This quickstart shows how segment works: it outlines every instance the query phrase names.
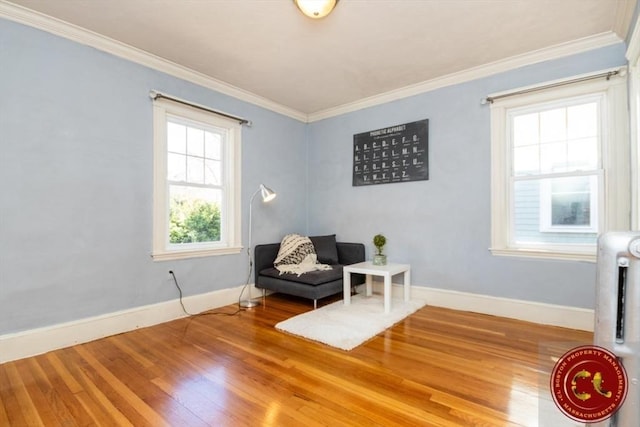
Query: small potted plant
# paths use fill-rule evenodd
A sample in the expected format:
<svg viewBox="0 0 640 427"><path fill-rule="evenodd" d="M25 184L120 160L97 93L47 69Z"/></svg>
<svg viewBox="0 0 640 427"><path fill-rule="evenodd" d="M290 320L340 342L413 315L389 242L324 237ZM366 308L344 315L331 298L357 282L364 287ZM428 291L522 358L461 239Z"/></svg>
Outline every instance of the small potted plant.
<svg viewBox="0 0 640 427"><path fill-rule="evenodd" d="M373 258L373 265L386 265L387 261L387 257L382 252L383 248L386 243L386 238L383 234L378 234L373 237L373 243L376 248L377 252Z"/></svg>

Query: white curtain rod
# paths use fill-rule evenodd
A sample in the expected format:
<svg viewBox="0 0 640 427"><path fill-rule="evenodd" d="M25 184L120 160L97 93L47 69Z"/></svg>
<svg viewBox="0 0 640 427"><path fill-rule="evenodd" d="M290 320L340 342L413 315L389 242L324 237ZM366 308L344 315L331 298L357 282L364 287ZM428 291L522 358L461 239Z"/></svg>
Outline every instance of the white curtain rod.
<svg viewBox="0 0 640 427"><path fill-rule="evenodd" d="M246 125L250 127L252 124L252 122L246 119L239 117L223 112L198 104L175 97L168 95L155 91L150 91L149 95L152 100L155 100L159 98L166 99L192 107L216 114L217 115L238 121L242 125Z"/></svg>
<svg viewBox="0 0 640 427"><path fill-rule="evenodd" d="M585 81L602 78L606 78L607 80L616 75L624 76L626 69L622 69L618 70L614 70L598 74L581 77L549 84L511 92L506 93L494 96L488 96L480 101L482 105L493 103L496 100L512 96L524 94L528 93L562 86Z"/></svg>

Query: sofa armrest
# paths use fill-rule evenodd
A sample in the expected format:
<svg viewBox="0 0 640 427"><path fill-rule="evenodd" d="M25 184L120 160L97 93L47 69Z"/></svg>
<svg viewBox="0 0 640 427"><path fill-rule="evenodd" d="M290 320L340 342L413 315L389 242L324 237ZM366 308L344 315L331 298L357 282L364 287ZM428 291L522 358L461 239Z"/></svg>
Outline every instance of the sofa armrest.
<svg viewBox="0 0 640 427"><path fill-rule="evenodd" d="M365 261L365 248L363 243L357 243L337 242L337 247L339 263L342 265L347 265L361 262Z"/></svg>
<svg viewBox="0 0 640 427"><path fill-rule="evenodd" d="M270 244L264 244L256 245L254 249L254 273L255 281L254 283L258 284L258 278L259 272L267 268L273 267L274 262L277 257L280 247L280 243L274 243Z"/></svg>

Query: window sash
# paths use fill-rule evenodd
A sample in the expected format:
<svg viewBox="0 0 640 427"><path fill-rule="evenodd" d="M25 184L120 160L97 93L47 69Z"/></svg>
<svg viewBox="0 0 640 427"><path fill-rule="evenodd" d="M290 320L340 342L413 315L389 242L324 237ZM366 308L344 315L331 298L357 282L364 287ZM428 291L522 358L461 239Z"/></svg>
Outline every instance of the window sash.
<svg viewBox="0 0 640 427"><path fill-rule="evenodd" d="M573 172L602 169L602 143L604 123L603 106L605 99L605 93L599 93L561 99L529 105L509 108L506 109L506 128L509 168L511 176L537 176L559 174L566 172ZM554 142L544 140L542 125L538 122L538 130L539 134L536 142L518 146L516 142L514 120L533 114L541 115L548 112L584 106L595 103L597 116L596 131L591 135L576 135L572 138L569 134L569 124L565 124L565 129L567 133L563 139L559 139ZM544 151L554 145L561 146L568 152L571 143L579 140L583 141L587 139L596 139L596 145L592 154L598 155L595 163L578 167L570 167L569 158L570 153L566 153L567 159L563 169L553 170L542 168L545 161ZM532 149L533 154L537 155L538 171L518 171L516 167L516 150L529 147ZM577 160L574 153L572 160Z"/></svg>

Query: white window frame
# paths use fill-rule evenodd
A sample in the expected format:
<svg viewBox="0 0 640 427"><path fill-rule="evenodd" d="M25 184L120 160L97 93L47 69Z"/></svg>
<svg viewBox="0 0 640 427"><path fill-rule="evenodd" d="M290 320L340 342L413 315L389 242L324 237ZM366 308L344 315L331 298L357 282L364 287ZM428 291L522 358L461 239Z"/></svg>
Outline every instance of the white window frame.
<svg viewBox="0 0 640 427"><path fill-rule="evenodd" d="M154 139L153 151L154 169L153 181L154 185L153 218L153 243L152 258L158 261L240 253L242 249L241 240L241 124L231 119L164 99L156 99L153 103L153 117ZM223 199L221 209L221 220L220 241L177 245L169 243L169 182L167 178L167 125L169 118L175 118L186 123L195 123L221 130L226 136L222 149L223 157L223 171L222 183Z"/></svg>
<svg viewBox="0 0 640 427"><path fill-rule="evenodd" d="M609 79L601 78L572 83L567 81L582 79L589 76L618 70L617 68L546 83L536 86L515 89L509 92L527 92L522 94L495 99L491 106L491 193L492 197L491 208L492 222L490 251L495 255L587 261L596 262L596 245L547 244L539 245L526 245L516 243L513 238L513 199L512 160L508 125L509 121L508 114L510 110L524 108L528 106L584 96L602 95L601 111L602 121L600 154L601 164L599 174L600 189L598 196L600 208L597 215L599 232L628 230L630 221L629 145L626 78L614 75ZM495 98L507 93L497 93L489 96ZM553 88L541 89L549 85L557 85Z"/></svg>
<svg viewBox="0 0 640 427"><path fill-rule="evenodd" d="M640 17L637 17L635 23L630 23L633 30L629 39L626 57L629 62L629 87L630 121L631 161L631 181L632 203L632 226L633 230L640 230L640 174L639 170L640 164Z"/></svg>

